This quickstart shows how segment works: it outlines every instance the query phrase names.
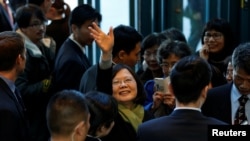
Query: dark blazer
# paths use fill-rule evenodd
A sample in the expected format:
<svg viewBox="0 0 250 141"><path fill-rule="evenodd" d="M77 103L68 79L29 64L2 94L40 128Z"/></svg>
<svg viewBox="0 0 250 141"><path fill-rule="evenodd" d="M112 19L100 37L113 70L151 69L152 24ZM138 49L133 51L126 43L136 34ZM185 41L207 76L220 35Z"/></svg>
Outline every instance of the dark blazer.
<svg viewBox="0 0 250 141"><path fill-rule="evenodd" d="M115 120L115 124L110 133L106 136L102 138L101 137L102 141L136 141L136 138L137 134L135 130L134 129L131 124L123 120L123 119L119 113ZM144 117L142 122L145 122L154 118L152 114L146 111L144 113Z"/></svg>
<svg viewBox="0 0 250 141"><path fill-rule="evenodd" d="M54 79L55 91L59 91L65 89L72 89L79 90L79 86L80 82L82 76L85 72L91 65L87 57L80 48L77 44L70 39L68 38L63 44L59 50L59 51L56 57L54 71Z"/></svg>
<svg viewBox="0 0 250 141"><path fill-rule="evenodd" d="M18 102L14 96L13 92L11 91L9 87L1 77L0 80L0 140L5 141L29 141L28 137L28 123L25 117L24 109L22 107Z"/></svg>
<svg viewBox="0 0 250 141"><path fill-rule="evenodd" d="M205 102L202 107L202 111L204 115L213 117L228 123L228 124L232 124L231 113L231 108L232 108L230 95L233 83L229 83L218 87L213 88L208 91L207 98Z"/></svg>
<svg viewBox="0 0 250 141"><path fill-rule="evenodd" d="M138 141L207 141L208 133L207 129L207 125L213 124L220 125L225 125L227 124L223 122L213 118L203 116L201 112L194 110L183 109L183 110L179 109L181 110L176 110L174 111L168 116L161 117L142 123L139 127L137 135L138 135Z"/></svg>
<svg viewBox="0 0 250 141"><path fill-rule="evenodd" d="M13 28L10 22L8 17L8 13L7 13L1 3L0 5L0 32L5 31L12 31L13 29Z"/></svg>

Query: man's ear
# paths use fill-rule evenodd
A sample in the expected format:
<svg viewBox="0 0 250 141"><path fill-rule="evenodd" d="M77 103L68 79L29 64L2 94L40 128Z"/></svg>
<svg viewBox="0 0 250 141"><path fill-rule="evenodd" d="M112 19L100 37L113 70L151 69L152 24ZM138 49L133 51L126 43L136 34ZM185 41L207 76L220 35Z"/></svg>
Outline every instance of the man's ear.
<svg viewBox="0 0 250 141"><path fill-rule="evenodd" d="M21 55L23 54L18 54L18 57L16 59L16 64L21 65L19 64L23 64L21 63L25 60L25 56Z"/></svg>
<svg viewBox="0 0 250 141"><path fill-rule="evenodd" d="M212 88L211 87L209 84L207 85L203 88L201 96L205 99L206 99L208 90Z"/></svg>
<svg viewBox="0 0 250 141"><path fill-rule="evenodd" d="M121 50L120 52L119 50L118 56L120 60L124 60L124 58L126 54L127 53L123 50Z"/></svg>
<svg viewBox="0 0 250 141"><path fill-rule="evenodd" d="M171 82L169 82L168 87L169 92L173 94L174 94L173 89Z"/></svg>
<svg viewBox="0 0 250 141"><path fill-rule="evenodd" d="M79 136L83 136L86 132L85 131L84 125L85 127L85 123L86 122L82 121L81 122L77 124L77 125L74 129L75 135Z"/></svg>
<svg viewBox="0 0 250 141"><path fill-rule="evenodd" d="M113 127L115 123L114 120L110 125L109 127L104 126L106 125L102 125L97 129L96 134L96 136L101 138L102 137L103 137L109 134Z"/></svg>
<svg viewBox="0 0 250 141"><path fill-rule="evenodd" d="M78 28L77 25L73 24L71 25L70 25L72 33L77 32L75 31L79 29Z"/></svg>

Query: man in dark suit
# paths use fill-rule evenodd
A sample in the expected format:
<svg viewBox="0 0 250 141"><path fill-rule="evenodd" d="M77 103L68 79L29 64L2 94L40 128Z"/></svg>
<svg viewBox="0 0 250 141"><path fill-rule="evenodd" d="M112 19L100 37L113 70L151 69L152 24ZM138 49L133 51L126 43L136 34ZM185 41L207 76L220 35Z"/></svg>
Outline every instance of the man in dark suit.
<svg viewBox="0 0 250 141"><path fill-rule="evenodd" d="M78 6L74 9L70 15L69 24L70 22L70 28L72 33L69 37L63 44L60 48L56 57L54 74L55 90L56 92L65 89L73 89L78 90L80 82L82 76L85 72L91 65L91 64L87 57L85 53L85 46L93 44L94 39L90 33L89 26L92 26L93 21L98 25L101 20L101 14L88 4L83 4Z"/></svg>
<svg viewBox="0 0 250 141"><path fill-rule="evenodd" d="M245 105L245 113L247 118L245 122L239 123L240 124L249 124L250 120L250 99L249 101L250 95L250 56L250 42L246 43L243 43L238 46L234 51L232 56L233 76L233 80L231 83L216 87L209 90L208 93L207 99L202 108L202 112L206 115L209 116L214 117L230 124L236 124L234 123L236 112L240 104L238 100L242 95L247 95L248 99Z"/></svg>
<svg viewBox="0 0 250 141"><path fill-rule="evenodd" d="M15 32L11 31L0 32L0 139L4 141L29 141L28 130L28 123L25 117L25 108L21 98L16 89L15 82L19 74L23 72L25 67L26 59L26 50L24 47L24 40L20 35Z"/></svg>
<svg viewBox="0 0 250 141"><path fill-rule="evenodd" d="M208 135L208 125L215 125L213 124L222 125L226 125L226 123L218 120L214 118L207 117L202 114L200 109L202 105L206 99L207 91L208 91L212 73L209 65L206 61L199 57L195 56L188 56L181 59L173 68L170 74L170 79L169 90L175 95L176 99L176 107L172 113L168 116L157 118L143 123L139 126L138 133L138 141L153 141L151 140L160 141L181 141L185 140L194 141L207 141Z"/></svg>

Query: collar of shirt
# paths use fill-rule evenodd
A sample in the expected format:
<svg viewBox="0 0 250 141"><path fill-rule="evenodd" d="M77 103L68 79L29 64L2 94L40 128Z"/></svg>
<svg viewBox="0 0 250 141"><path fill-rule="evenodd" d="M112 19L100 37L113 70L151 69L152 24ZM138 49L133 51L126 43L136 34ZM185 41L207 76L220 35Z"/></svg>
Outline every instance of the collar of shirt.
<svg viewBox="0 0 250 141"><path fill-rule="evenodd" d="M231 111L232 115L231 113L232 124L234 124L234 120L237 109L238 109L239 105L238 99L239 99L241 95L237 88L236 87L234 83L233 84L231 91ZM246 115L249 123L250 121L250 100L248 100L245 107L246 111ZM250 94L246 95L249 97L247 98L250 98Z"/></svg>
<svg viewBox="0 0 250 141"><path fill-rule="evenodd" d="M78 45L78 46L83 52L85 55L85 47L83 46L74 39L73 33L69 36L69 40L70 39L75 43Z"/></svg>
<svg viewBox="0 0 250 141"><path fill-rule="evenodd" d="M241 95L237 88L236 87L234 83L231 90L231 102L233 105L237 104L236 108L237 106L238 108L239 104L238 100L241 96ZM247 95L250 100L250 94Z"/></svg>
<svg viewBox="0 0 250 141"><path fill-rule="evenodd" d="M87 137L97 139L98 141L102 141L100 138L92 136L93 135L87 135Z"/></svg>
<svg viewBox="0 0 250 141"><path fill-rule="evenodd" d="M7 84L13 93L14 93L16 87L15 86L14 82L6 78L5 77L0 75L0 76Z"/></svg>
<svg viewBox="0 0 250 141"><path fill-rule="evenodd" d="M195 110L201 112L201 109L200 108L190 107L176 107L174 110L186 109L191 110Z"/></svg>
<svg viewBox="0 0 250 141"><path fill-rule="evenodd" d="M238 100L241 95L236 87L234 83L233 83L231 91L232 95L231 93L231 101L234 103L238 103Z"/></svg>

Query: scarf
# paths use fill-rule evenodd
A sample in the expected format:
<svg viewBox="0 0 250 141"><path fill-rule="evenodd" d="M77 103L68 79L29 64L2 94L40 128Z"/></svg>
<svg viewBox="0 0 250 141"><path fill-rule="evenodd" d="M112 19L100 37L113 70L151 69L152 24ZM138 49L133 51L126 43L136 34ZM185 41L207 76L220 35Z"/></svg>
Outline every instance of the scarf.
<svg viewBox="0 0 250 141"><path fill-rule="evenodd" d="M118 104L118 107L119 113L122 117L124 121L130 123L136 132L137 132L138 127L142 122L144 115L144 110L143 106L138 104L137 106L132 109L129 109L120 104Z"/></svg>

